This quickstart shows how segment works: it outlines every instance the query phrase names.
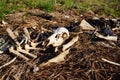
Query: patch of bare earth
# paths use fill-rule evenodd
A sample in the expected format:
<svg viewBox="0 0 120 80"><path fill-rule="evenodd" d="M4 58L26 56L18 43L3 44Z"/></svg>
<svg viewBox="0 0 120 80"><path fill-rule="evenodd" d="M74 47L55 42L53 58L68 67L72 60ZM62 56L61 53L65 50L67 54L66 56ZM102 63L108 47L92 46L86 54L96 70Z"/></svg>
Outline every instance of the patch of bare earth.
<svg viewBox="0 0 120 80"><path fill-rule="evenodd" d="M32 59L29 61L25 61L19 58L17 59L11 64L5 67L2 67L0 70L0 80L119 80L120 78L120 66L108 63L102 60L103 58L108 60L113 61L117 63L120 63L120 51L119 47L106 47L98 45L96 44L98 43L91 42L88 34L82 33L80 34L79 35L79 39L71 48L70 52L65 59L66 60L59 63L53 63L47 66L40 67L39 66L39 64L40 65L39 61L39 57L40 52L36 50L34 53L39 56L36 59ZM6 28L6 27L17 28L20 30L22 30L24 26L25 27L37 26L38 29L42 29L40 28L43 27L48 30L51 30L57 27L66 26L73 26L77 21L79 24L84 17L85 16L80 16L78 11L77 10L73 10L58 12L49 13L49 14L37 9L35 10L31 10L27 12L21 12L7 15L5 21L7 21L9 25L5 27L1 27L0 30L1 33L6 34L8 34L5 32ZM1 54L0 55L0 66L8 62L14 58L14 57L15 56L8 52ZM81 30L78 28L81 26L77 26L75 32L73 33L79 33ZM39 71L34 72L33 69L35 68L38 67L39 69Z"/></svg>

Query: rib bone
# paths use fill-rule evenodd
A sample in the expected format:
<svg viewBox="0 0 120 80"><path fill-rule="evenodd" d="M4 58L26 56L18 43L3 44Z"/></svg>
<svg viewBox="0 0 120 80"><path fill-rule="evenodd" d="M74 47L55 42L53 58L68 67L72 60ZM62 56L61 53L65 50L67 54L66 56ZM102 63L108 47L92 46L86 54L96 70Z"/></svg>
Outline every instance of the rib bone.
<svg viewBox="0 0 120 80"><path fill-rule="evenodd" d="M77 41L78 41L78 36L75 37L68 43L64 45L63 46L62 52L63 51L64 51L69 48Z"/></svg>

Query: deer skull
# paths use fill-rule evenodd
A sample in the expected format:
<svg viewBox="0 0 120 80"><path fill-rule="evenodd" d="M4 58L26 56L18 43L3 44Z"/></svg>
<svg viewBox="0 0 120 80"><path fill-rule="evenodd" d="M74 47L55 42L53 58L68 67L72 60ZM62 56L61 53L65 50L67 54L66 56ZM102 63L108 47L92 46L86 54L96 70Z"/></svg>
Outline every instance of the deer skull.
<svg viewBox="0 0 120 80"><path fill-rule="evenodd" d="M50 45L54 45L52 46L57 47L61 45L62 45L62 44L65 40L69 38L69 32L66 28L62 27L58 28L57 28L52 35L45 40L42 45L45 47L49 46Z"/></svg>

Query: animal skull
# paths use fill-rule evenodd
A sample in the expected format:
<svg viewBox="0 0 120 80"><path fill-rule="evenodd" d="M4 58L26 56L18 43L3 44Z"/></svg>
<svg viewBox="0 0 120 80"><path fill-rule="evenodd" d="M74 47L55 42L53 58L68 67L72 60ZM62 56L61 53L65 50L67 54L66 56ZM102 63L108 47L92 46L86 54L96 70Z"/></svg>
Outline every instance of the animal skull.
<svg viewBox="0 0 120 80"><path fill-rule="evenodd" d="M54 45L52 46L57 47L61 45L62 45L62 44L65 40L69 38L69 32L66 28L62 27L58 28L57 28L52 35L45 40L42 45L45 47L49 46L50 45Z"/></svg>

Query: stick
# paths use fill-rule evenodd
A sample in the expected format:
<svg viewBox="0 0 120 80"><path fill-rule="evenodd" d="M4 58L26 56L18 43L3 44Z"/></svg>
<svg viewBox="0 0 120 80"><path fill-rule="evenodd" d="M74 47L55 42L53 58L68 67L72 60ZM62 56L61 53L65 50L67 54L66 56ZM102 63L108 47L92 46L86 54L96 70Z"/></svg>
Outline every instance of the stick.
<svg viewBox="0 0 120 80"><path fill-rule="evenodd" d="M112 61L110 61L104 58L102 58L102 60L108 63L115 65L120 66L120 64Z"/></svg>
<svg viewBox="0 0 120 80"><path fill-rule="evenodd" d="M1 66L0 67L1 70L2 68L7 66L13 63L16 59L16 58L15 56L12 60Z"/></svg>

